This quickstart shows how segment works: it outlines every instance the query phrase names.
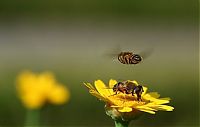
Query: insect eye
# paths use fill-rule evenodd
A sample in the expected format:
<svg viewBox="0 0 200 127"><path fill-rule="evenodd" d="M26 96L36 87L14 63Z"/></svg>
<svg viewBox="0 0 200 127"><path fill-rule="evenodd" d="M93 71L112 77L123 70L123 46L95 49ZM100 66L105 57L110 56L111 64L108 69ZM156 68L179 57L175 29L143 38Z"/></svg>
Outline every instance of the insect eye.
<svg viewBox="0 0 200 127"><path fill-rule="evenodd" d="M135 55L134 58L134 60L139 61L141 61L141 57L139 55Z"/></svg>

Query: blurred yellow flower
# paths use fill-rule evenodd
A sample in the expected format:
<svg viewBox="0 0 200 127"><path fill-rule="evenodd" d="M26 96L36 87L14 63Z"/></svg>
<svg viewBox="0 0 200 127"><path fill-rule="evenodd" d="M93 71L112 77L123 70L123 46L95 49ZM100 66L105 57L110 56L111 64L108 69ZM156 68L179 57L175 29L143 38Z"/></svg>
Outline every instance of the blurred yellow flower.
<svg viewBox="0 0 200 127"><path fill-rule="evenodd" d="M122 113L128 113L141 112L146 112L151 114L155 114L155 112L159 110L168 111L173 111L174 108L165 104L169 103L170 98L159 98L160 96L157 92L153 92L147 93L147 87L143 87L144 92L142 92L141 99L142 100L138 101L136 96L134 96L131 94L119 93L115 95L115 91L114 93L112 87L118 82L116 80L112 80L112 78L109 82L109 86L107 86L100 80L95 81L94 83L95 87L89 83L84 83L87 88L88 88L90 93L94 96L105 102L106 102L106 109L109 109L107 110L112 111L112 115L116 115ZM127 81L132 82L137 85L139 84L135 81L131 81L129 80Z"/></svg>
<svg viewBox="0 0 200 127"><path fill-rule="evenodd" d="M45 72L38 74L36 74L30 71L25 71L21 73L20 73L18 77L17 78L17 82L16 86L19 97L24 105L26 107L30 109L36 109L41 107L47 102L54 104L62 104L68 101L69 99L70 94L67 88L57 82L54 76L51 72Z"/></svg>

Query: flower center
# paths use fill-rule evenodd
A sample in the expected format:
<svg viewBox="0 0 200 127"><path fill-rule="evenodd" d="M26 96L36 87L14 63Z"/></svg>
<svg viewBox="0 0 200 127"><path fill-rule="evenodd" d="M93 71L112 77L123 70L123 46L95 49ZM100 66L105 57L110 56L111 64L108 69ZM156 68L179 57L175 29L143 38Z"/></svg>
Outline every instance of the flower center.
<svg viewBox="0 0 200 127"><path fill-rule="evenodd" d="M137 97L135 94L134 96L131 94L126 94L121 93L108 97L114 104L122 107L132 107L140 105L143 105L147 102L140 100L138 101Z"/></svg>

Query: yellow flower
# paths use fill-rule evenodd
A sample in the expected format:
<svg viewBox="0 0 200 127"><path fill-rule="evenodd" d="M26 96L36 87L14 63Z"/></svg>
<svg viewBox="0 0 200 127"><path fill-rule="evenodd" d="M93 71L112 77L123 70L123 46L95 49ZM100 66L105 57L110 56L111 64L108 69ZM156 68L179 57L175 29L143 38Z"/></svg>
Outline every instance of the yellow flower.
<svg viewBox="0 0 200 127"><path fill-rule="evenodd" d="M129 113L129 114L137 112L146 112L151 114L155 114L155 112L159 110L168 111L173 111L174 108L165 104L169 103L170 98L159 98L160 96L157 92L153 92L147 93L147 87L143 87L144 92L142 92L141 99L140 101L137 100L137 96L135 94L134 96L131 94L119 93L115 95L115 91L114 93L112 87L118 82L116 80L112 80L112 78L109 82L109 86L107 86L100 80L95 81L94 83L95 87L93 86L89 83L84 83L87 88L88 88L90 93L94 96L103 101L106 102L106 109L110 111L107 112L108 115L112 114L112 116L115 117L113 115L117 115L121 113ZM127 81L132 82L137 85L139 84L135 81L131 81L129 80Z"/></svg>
<svg viewBox="0 0 200 127"><path fill-rule="evenodd" d="M23 71L25 72L20 73L18 77L17 78L17 82L16 86L19 97L24 105L26 107L30 109L36 109L41 107L47 102L49 102L53 104L62 104L68 101L69 99L69 92L67 88L57 82L54 76L51 72L45 72L38 74L28 71Z"/></svg>

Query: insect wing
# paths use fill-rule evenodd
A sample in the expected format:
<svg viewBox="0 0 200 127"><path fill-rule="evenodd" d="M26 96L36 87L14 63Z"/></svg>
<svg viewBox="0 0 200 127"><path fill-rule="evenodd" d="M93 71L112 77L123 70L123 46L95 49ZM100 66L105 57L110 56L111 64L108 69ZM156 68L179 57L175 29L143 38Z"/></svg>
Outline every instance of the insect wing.
<svg viewBox="0 0 200 127"><path fill-rule="evenodd" d="M144 59L145 59L152 55L153 51L153 48L148 48L150 49L147 49L139 53L140 56Z"/></svg>
<svg viewBox="0 0 200 127"><path fill-rule="evenodd" d="M108 58L111 59L117 59L118 55L122 50L121 51L121 47L118 43L115 47L114 45L114 48L112 48L107 51L105 51L105 53L103 55Z"/></svg>

